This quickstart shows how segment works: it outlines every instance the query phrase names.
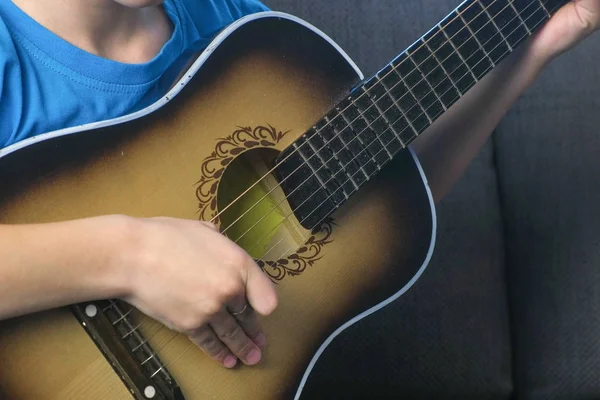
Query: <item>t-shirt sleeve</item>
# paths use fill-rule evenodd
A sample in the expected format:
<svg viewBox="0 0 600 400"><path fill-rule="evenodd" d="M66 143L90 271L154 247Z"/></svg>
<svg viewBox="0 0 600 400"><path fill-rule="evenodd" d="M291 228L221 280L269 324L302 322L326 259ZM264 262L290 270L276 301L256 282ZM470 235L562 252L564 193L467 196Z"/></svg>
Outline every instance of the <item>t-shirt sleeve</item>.
<svg viewBox="0 0 600 400"><path fill-rule="evenodd" d="M14 141L22 113L23 99L21 70L16 50L13 44L12 39L4 22L0 18L0 149L6 147Z"/></svg>

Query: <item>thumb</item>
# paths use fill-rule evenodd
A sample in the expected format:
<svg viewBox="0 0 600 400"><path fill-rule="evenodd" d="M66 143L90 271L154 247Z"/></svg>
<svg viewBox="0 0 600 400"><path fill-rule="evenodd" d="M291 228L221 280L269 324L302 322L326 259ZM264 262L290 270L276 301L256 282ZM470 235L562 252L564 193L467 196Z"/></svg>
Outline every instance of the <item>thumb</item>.
<svg viewBox="0 0 600 400"><path fill-rule="evenodd" d="M587 0L577 0L569 3L563 6L538 33L535 38L534 43L540 53L550 60L558 56L571 49L577 45L597 29L600 22L600 14L597 0L585 1Z"/></svg>
<svg viewBox="0 0 600 400"><path fill-rule="evenodd" d="M258 265L252 261L252 265L248 268L246 286L246 295L250 304L255 311L262 315L269 315L276 309L278 302L277 292L276 291L275 286Z"/></svg>

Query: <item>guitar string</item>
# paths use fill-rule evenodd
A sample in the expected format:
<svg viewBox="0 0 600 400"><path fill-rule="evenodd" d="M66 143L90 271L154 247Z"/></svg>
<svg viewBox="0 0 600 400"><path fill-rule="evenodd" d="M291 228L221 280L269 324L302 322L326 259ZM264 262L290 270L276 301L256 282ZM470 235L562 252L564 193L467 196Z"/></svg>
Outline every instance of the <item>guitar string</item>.
<svg viewBox="0 0 600 400"><path fill-rule="evenodd" d="M352 129L351 125L362 118L367 122L367 125L373 124L384 116L382 115L378 117L373 121L369 122L363 117L365 113L374 107L378 107L380 100L376 100L364 110L360 110L359 116L347 124L340 132L335 134L331 139L327 141L323 140L324 143L322 147L317 150L299 166L291 172L276 185L271 189L260 199L251 206L243 213L227 226L221 233L225 234L230 228L240 221L243 217L249 213L271 194L272 192L281 187L282 184L302 168L304 164L314 158L319 156L319 152L328 146L333 141L341 137L342 133L346 132L347 129ZM417 71L418 72L420 67L428 61L435 58L435 51L429 51L432 53L420 63L418 65L412 60L413 64L415 64L415 68L410 71L407 76ZM457 47L450 55L443 60L439 62L441 68L443 68L442 64L447 61L450 57L457 55L457 52L471 40L470 37L466 42ZM469 29L467 24L451 37L440 45L438 49L447 44L462 32ZM489 7L490 7L498 0L495 0L486 7L481 6L483 10L472 19L472 21L476 19L480 16L487 13ZM429 83L426 78L440 67L436 67L413 85L413 87L423 82ZM290 193L286 195L286 199L288 198L311 178L317 175L313 173L295 189ZM330 126L333 121L338 117L336 116L313 134L320 136L321 131ZM480 32L481 30L494 24L495 20L491 17L490 21L485 23L474 35ZM405 99L405 97L412 95L409 87L406 93L394 101L397 103ZM298 146L296 150L300 151L305 144L308 144L310 149L310 142L313 137L309 137L305 143ZM404 84L402 80L401 80L388 90L388 92L394 90L400 85ZM382 78L378 78L380 82L385 79L389 74L395 71L400 65L394 68ZM497 16L513 4L510 2L496 14ZM248 190L240 195L234 202L239 200L251 189L256 185L252 185ZM282 203L278 203L270 212L263 216L262 220L273 211ZM227 207L219 213L213 218L213 222L219 216L226 211ZM359 137L355 136L349 143L344 145L344 149L347 149L347 145L354 141ZM411 109L405 112L406 116L420 100L416 99L416 102ZM502 33L499 31L498 33L492 36L492 38L499 35L502 37ZM518 19L518 15L510 21L507 23L510 23ZM242 238L240 237L233 241L237 243ZM526 7L521 11L525 11L533 2ZM428 42L423 41L424 45L428 46ZM317 170L328 167L324 165ZM293 151L289 156L295 153L297 151ZM264 176L262 179L256 182L257 183L264 179ZM350 107L349 105L342 113ZM277 164L277 165L281 165L283 161ZM355 161L356 157L355 158L349 162ZM327 163L333 160L330 158ZM367 92L373 88L364 91ZM485 52L485 48L481 50ZM400 77L402 76L396 72ZM451 83L453 81L449 78ZM339 165L343 168L345 166ZM407 117L407 121L410 122ZM343 140L339 140L343 143ZM288 158L287 156L284 161ZM488 40L486 44L490 41ZM408 59L403 61L408 61ZM428 96L431 92L427 94ZM232 202L230 206L234 203Z"/></svg>
<svg viewBox="0 0 600 400"><path fill-rule="evenodd" d="M293 190L282 200L272 208L269 212L264 215L234 241L236 244L240 240L253 229L269 215L274 211L298 190L300 190L304 184L314 177L316 177L318 172L323 169L328 167L325 166L336 157L343 150L348 149L348 145L349 145L356 140L360 140L360 135L361 135L370 128L365 129L356 134L354 138L350 140L347 144L344 144L342 150L336 152L332 152L334 157L331 157L327 160L322 163L323 165L314 171L310 173L308 177ZM497 45L490 51L486 53L483 47L489 43L496 35L494 35L483 44L482 43L482 48L484 56L472 69L467 67L467 73L455 81L458 82L470 74L471 74L473 69L474 68L487 58L490 59L489 54L499 47L503 42L502 41ZM402 98L395 101L392 101L392 105L379 114L382 114L370 123L370 125L381 119L385 117L385 113L395 108L399 108L398 103ZM249 249L246 251L250 252L259 244L271 233L277 228L280 224L272 229ZM338 172L334 173L332 177L326 181L323 185L324 186L328 183L337 178L338 174L343 173L344 166ZM368 146L367 146L353 157L346 165L357 159L364 152L368 150ZM375 157L383 150L387 150L385 146L387 146L394 141L390 141L383 146L382 150L380 150L375 155L371 157L371 160L375 162ZM435 93L435 91L441 84L445 82L445 79L432 88L432 90L427 95L422 97L426 97L432 93ZM395 85L389 89L386 89L386 92L389 93L389 97L393 99L390 92L394 90L398 85L404 84L400 82L396 85ZM293 210L296 211L308 201L312 198L312 194ZM404 112L404 116L408 115L414 108L421 105L417 102L411 108ZM462 67L462 65L452 71L448 73L448 80L452 83L450 76L452 74ZM438 97L442 97L448 93L449 91L454 89L454 85L450 85L452 86ZM343 182L340 187L344 190L342 186L351 181L353 176L357 174L355 171L350 179ZM410 127L410 125L397 134L397 136L401 136ZM427 112L431 106L429 106L426 111L424 108L424 113L420 114L419 117L426 116L428 115ZM402 116L388 125L392 126L403 118ZM451 57L457 54L453 53L445 59L440 62L440 65ZM521 28L520 24L518 27L507 35L507 37L515 33L517 29ZM475 54L471 54L465 61L465 65L466 67L466 62L470 60ZM488 25L484 25L475 33L478 33ZM509 23L518 19L518 17L514 17ZM263 200L270 193L267 193L259 202ZM391 129L389 127L381 133L386 132ZM241 217L233 223L227 228L232 226L235 222L241 219ZM533 12L540 11L540 7ZM339 188L333 191L335 194ZM242 216L248 213L247 210ZM438 117L440 115L436 115L434 119ZM288 218L284 218L283 223ZM525 11L529 6L522 10ZM377 104L380 100L379 100L374 103ZM367 177L367 180L371 178L372 177ZM332 197L329 195L328 199ZM423 78L419 83L424 80ZM350 193L352 194L357 191ZM429 75L428 73L425 77ZM459 94L461 93L457 91ZM432 106L436 104L434 103ZM226 229L223 233L225 233ZM382 144L381 140L379 139ZM273 191L274 189L270 190Z"/></svg>
<svg viewBox="0 0 600 400"><path fill-rule="evenodd" d="M187 351L187 348L185 350L172 360L172 361L164 363L154 372L155 374L159 372L163 369L177 361L182 358ZM155 356L159 354L157 353L163 350L176 338L181 336L181 334L174 332L171 336L159 349L154 351ZM161 326L152 336L152 338L164 330ZM187 340L185 347L195 347L191 341ZM516 30L520 28L520 25L508 35L509 36L516 32ZM539 7L533 12L539 11L543 7ZM528 36L526 33L520 40ZM319 225L322 221L322 220L314 226L315 227ZM532 14L531 16L526 18L526 21L534 15ZM518 18L517 16L511 20L511 22ZM506 52L503 54L510 53L510 49ZM151 338L147 339L151 341Z"/></svg>
<svg viewBox="0 0 600 400"><path fill-rule="evenodd" d="M331 195L326 199L301 221L299 222L302 223L307 218L332 197L332 195ZM542 6L537 8L537 9L533 11L532 15L531 15L523 20L526 21L533 17L537 11L543 10L543 6ZM313 230L323 222L327 217L327 216L317 222L310 230L311 231ZM282 254L286 254L288 253L294 249L293 245ZM494 68L491 64L486 71L485 73L486 73ZM446 111L443 111L437 114L435 118L436 118L443 114ZM534 29L542 23L545 21L543 20L539 22L538 22L534 28ZM504 52L503 56L511 52L510 49L509 50ZM527 34L523 35L520 40L527 37L529 35ZM553 12L558 8L561 6L557 6L554 10L551 11ZM515 33L518 28L516 28L511 34ZM292 214L288 214L286 218L286 219L290 217L291 215ZM496 45L494 49L498 47L500 45ZM484 60L483 59L478 62L479 65L479 63ZM376 174L378 172L375 172L372 176ZM273 249L269 249L268 252L269 252ZM330 212L336 209L334 207L334 209L330 211ZM353 174L354 176L358 171ZM398 151L394 154L394 155L398 153ZM382 151L381 149L378 153ZM463 77L466 76L465 74ZM335 190L339 190L339 187L338 189ZM263 239L260 240L264 240L264 237ZM345 181L348 182L348 180ZM282 258L282 256L279 257Z"/></svg>
<svg viewBox="0 0 600 400"><path fill-rule="evenodd" d="M237 202L253 188L268 177L290 157L299 151L302 146L303 146L309 143L307 142L301 145L289 154L282 160L281 160L235 199L230 202L227 206L213 217L210 222L215 223L222 214ZM451 24L461 18L466 11L476 4L480 4L479 0L474 0L471 4L461 12L455 12L458 14L444 26L446 27L440 29L430 40L438 34L441 33L443 34L443 30ZM354 103L369 93L369 90L364 90L362 94L352 101L341 113L345 112ZM392 69L381 79L385 79L390 73L397 72L396 69L409 59L401 61L397 66L392 66ZM331 125L341 114L338 114L324 126L321 129L325 128ZM428 44L423 40L423 44L413 51L415 52L425 47ZM452 38L451 38L442 45L449 43ZM515 0L508 0L511 5ZM494 0L490 5L494 4L498 0Z"/></svg>

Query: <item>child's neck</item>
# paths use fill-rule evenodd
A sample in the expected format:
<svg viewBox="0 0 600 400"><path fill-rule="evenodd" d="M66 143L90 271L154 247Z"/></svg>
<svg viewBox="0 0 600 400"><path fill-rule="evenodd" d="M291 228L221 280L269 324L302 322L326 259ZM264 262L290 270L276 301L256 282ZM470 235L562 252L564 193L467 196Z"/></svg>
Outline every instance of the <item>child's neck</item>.
<svg viewBox="0 0 600 400"><path fill-rule="evenodd" d="M161 6L152 6L144 8L132 8L123 6L112 0L11 0L21 9L45 27L72 44L84 50L102 57L125 63L138 63L147 62L155 56L170 37L172 30L171 22Z"/></svg>

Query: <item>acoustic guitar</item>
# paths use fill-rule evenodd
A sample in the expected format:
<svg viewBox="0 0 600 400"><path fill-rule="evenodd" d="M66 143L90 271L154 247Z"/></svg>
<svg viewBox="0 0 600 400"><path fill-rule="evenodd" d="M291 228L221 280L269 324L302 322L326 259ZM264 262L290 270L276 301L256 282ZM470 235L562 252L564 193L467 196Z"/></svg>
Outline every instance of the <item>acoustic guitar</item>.
<svg viewBox="0 0 600 400"><path fill-rule="evenodd" d="M437 221L427 181L409 144L548 19L567 0L467 0L376 74L365 79L350 58L323 32L291 15L272 11L243 17L220 32L165 96L150 107L123 117L43 134L0 150L0 224L41 223L110 214L124 214L141 217L164 216L216 222L222 233L247 250L276 285L281 303L275 313L262 321L269 343L259 366L225 369L209 359L184 336L170 330L123 302L107 299L11 319L0 323L0 394L3 399L252 399L298 399L322 351L344 330L398 298L418 280L432 255Z"/></svg>

